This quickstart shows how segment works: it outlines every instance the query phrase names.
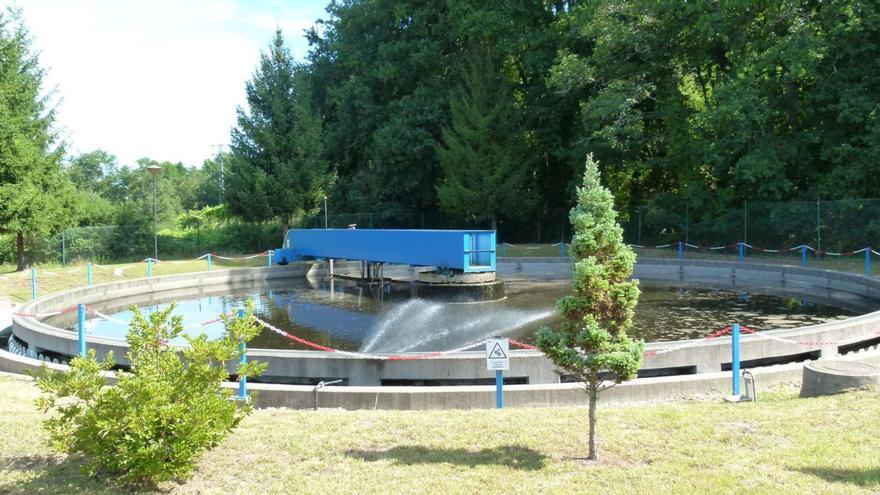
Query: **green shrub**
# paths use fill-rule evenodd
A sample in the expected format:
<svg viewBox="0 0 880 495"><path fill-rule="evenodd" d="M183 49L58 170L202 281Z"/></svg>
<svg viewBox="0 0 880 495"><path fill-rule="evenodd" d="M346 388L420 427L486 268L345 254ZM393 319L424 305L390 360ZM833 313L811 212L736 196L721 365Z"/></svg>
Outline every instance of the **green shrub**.
<svg viewBox="0 0 880 495"><path fill-rule="evenodd" d="M143 316L137 309L128 334L130 373L119 373L116 387L107 387L103 373L113 365L112 355L102 362L96 360L94 350L90 350L88 358L73 358L69 373L52 372L44 367L38 374L37 383L43 394L37 401L38 408L56 413L44 421L51 447L59 451L85 456L84 470L89 474L113 477L127 484L153 483L173 479L184 479L191 475L200 456L208 449L218 444L251 410L250 403L235 403L232 393L221 390L221 383L229 377L225 363L232 360L237 363L240 356L239 343L248 341L259 333L250 304L244 318L225 318L226 332L223 338L211 342L203 335L194 338L186 337L190 345L179 351L167 343L184 332L180 316L169 317L175 307ZM252 362L238 367L238 376L258 376L265 368L265 363Z"/></svg>

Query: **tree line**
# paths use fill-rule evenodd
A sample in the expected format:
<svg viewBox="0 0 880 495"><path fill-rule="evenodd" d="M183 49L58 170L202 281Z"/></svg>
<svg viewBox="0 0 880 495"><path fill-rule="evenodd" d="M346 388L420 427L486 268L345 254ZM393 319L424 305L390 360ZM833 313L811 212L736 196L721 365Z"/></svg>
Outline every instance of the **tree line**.
<svg viewBox="0 0 880 495"><path fill-rule="evenodd" d="M335 212L380 213L388 224L417 227L413 214L443 215L447 226L496 226L504 239L553 240L574 200L586 153L593 153L625 223L634 205L688 212L690 223L713 224L748 202L874 197L880 177L880 75L880 12L877 1L684 2L635 0L478 2L470 0L448 2L401 0L390 2L348 0L328 4L327 15L306 33L310 47L303 63L296 62L278 31L246 86L247 101L231 134L231 151L194 168L166 162L158 182L160 219L166 225L200 223L203 209L219 206L223 213L246 221L299 225L329 197ZM19 265L24 266L23 241L72 225L126 224L143 234L149 231L147 158L127 168L102 151L69 158L53 129L54 113L41 89L43 73L19 15L10 9L0 17L0 233L16 246Z"/></svg>

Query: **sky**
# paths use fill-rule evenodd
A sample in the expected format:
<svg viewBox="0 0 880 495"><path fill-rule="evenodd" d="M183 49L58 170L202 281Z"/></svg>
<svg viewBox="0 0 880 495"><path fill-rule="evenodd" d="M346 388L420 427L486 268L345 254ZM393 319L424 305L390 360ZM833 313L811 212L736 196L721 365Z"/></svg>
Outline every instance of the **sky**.
<svg viewBox="0 0 880 495"><path fill-rule="evenodd" d="M121 165L132 165L140 157L200 166L205 159L215 155L218 145L228 146L231 127L235 125L235 106L245 106L244 85L256 69L260 52L266 50L277 26L281 28L295 59L304 60L308 47L303 31L325 16L325 0L0 0L0 8L11 5L21 8L43 68L49 70L44 87L56 89L57 128L70 155L100 149L115 155Z"/></svg>

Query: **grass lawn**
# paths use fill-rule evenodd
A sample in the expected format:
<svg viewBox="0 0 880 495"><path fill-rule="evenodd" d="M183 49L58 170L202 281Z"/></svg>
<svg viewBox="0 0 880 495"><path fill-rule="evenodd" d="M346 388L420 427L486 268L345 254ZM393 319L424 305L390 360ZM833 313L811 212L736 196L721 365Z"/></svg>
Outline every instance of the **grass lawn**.
<svg viewBox="0 0 880 495"><path fill-rule="evenodd" d="M66 289L85 286L87 281L85 263L73 265L41 265L37 267L37 282L38 296ZM23 272L15 272L13 266L3 265L0 268L0 296L9 295L14 305L31 300L31 273L29 269ZM138 262L92 266L92 280L94 284L138 278L143 278L147 276L148 267L146 263ZM203 260L164 261L153 265L153 275L157 276L196 272L207 270L207 262ZM264 255L250 260L220 260L215 257L212 261L212 270L223 270L261 266L266 266L268 260ZM122 270L117 275L115 270Z"/></svg>
<svg viewBox="0 0 880 495"><path fill-rule="evenodd" d="M877 493L880 489L880 438L876 421L880 414L880 395L875 391L861 391L825 398L798 399L792 386L761 394L759 402L735 405L700 401L600 408L600 463L584 462L586 439L585 408L573 408L426 412L258 410L223 443L204 457L194 478L182 484L168 483L160 487L164 493L525 493ZM77 460L51 453L45 446L40 423L42 416L32 404L38 390L29 382L0 375L0 493L118 493L119 487L107 487L78 473Z"/></svg>

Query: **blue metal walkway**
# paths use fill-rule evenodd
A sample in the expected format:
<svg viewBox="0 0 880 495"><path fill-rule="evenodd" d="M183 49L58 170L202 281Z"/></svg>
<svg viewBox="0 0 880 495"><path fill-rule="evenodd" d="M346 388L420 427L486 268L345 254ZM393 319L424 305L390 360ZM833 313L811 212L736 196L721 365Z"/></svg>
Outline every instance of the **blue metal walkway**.
<svg viewBox="0 0 880 495"><path fill-rule="evenodd" d="M496 271L496 231L478 230L419 230L349 229L298 229L288 231L284 247L275 251L275 263L282 264L305 259L336 259L359 260L374 263L387 263L417 266L433 266L457 270L467 273Z"/></svg>

